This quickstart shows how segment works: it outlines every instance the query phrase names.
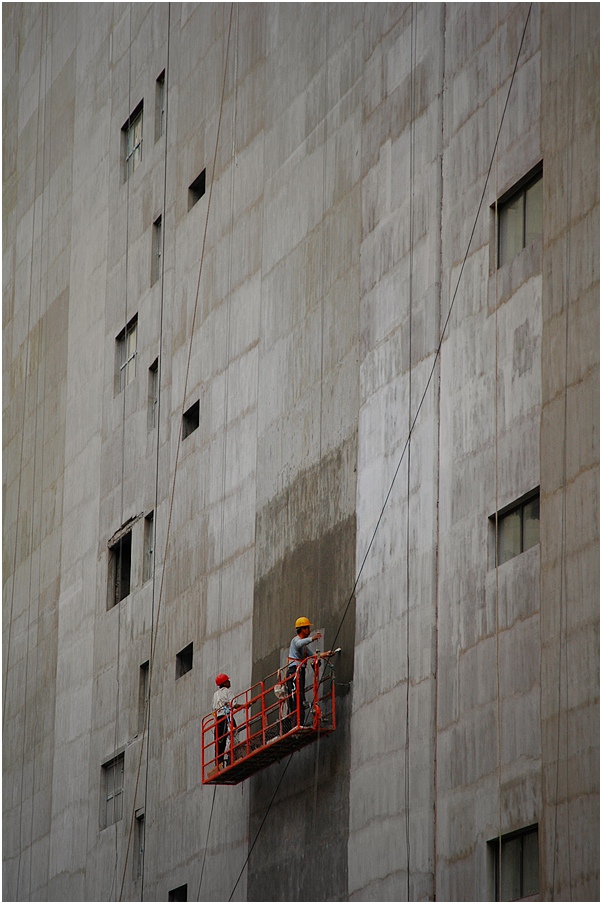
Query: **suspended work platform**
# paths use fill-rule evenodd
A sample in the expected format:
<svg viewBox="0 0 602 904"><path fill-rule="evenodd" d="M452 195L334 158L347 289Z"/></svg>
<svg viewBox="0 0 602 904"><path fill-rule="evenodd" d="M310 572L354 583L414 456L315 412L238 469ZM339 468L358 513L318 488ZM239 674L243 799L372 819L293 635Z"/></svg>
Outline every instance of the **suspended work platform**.
<svg viewBox="0 0 602 904"><path fill-rule="evenodd" d="M232 699L232 718L218 717L213 712L203 718L201 732L202 784L234 785L323 736L332 733L336 727L334 669L327 660L323 660L316 654L303 662L292 675L286 676L286 670L278 670ZM225 747L218 751L218 730L221 737L226 736Z"/></svg>

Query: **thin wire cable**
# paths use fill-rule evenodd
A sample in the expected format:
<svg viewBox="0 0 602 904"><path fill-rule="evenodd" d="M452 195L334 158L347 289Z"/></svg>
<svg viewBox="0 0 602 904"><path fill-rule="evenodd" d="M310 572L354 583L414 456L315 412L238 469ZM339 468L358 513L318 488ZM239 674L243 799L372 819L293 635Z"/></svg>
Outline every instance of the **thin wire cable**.
<svg viewBox="0 0 602 904"><path fill-rule="evenodd" d="M439 608L439 545L440 529L439 506L437 501L435 533L436 540L435 561L435 616L434 643L435 649L434 660L435 664L434 685L434 720L433 787L434 791L433 820L433 900L437 901L437 821L438 775L438 678L439 632L438 622ZM442 34L442 61L441 112L441 148L438 172L440 205L439 210L438 276L439 285L438 298L439 302L438 323L441 324L441 264L443 257L443 226L442 222L443 212L443 152L445 133L445 70L446 32L446 4L444 3L441 10ZM440 499L440 470L441 428L441 369L439 365L437 384L437 454L436 499Z"/></svg>
<svg viewBox="0 0 602 904"><path fill-rule="evenodd" d="M347 602L333 643L335 648L341 628L354 597L357 586L380 525L413 432L432 380L455 303L480 213L482 208L490 175L514 80L532 8L532 2L528 10L515 63L494 146L477 211L461 266L449 309L447 313L430 372L408 435L405 442L378 518L363 558L351 592Z"/></svg>
<svg viewBox="0 0 602 904"><path fill-rule="evenodd" d="M377 522L365 553L333 642L332 646L335 647L343 623L354 596L361 575L381 522L412 433L414 429L432 379L453 309L483 203L509 100L532 8L530 3L527 14L508 91L496 137L483 189L452 299L444 324L435 354L435 358L408 435L403 448ZM281 776L244 863L229 899L230 902L246 866L252 851L273 804L275 798L294 753L289 756L286 767Z"/></svg>
<svg viewBox="0 0 602 904"><path fill-rule="evenodd" d="M502 729L501 714L500 642L499 635L499 575L498 544L499 524L498 520L499 502L499 417L498 402L499 380L498 282L499 256L499 227L497 199L499 195L498 165L499 159L496 150L495 159L495 198L494 219L495 281L494 346L494 364L495 370L494 393L494 433L495 437L494 450L495 534L495 627L496 649L496 719L497 741L496 748L497 764L497 850L496 871L497 893L496 898L500 899L502 886L502 822L501 733ZM496 87L495 100L497 121L498 115L499 87L499 2L496 6Z"/></svg>
<svg viewBox="0 0 602 904"><path fill-rule="evenodd" d="M194 332L197 313L206 242L213 190L222 116L232 20L233 2L230 10L225 63L213 161L209 189L206 215L202 242L198 276L190 335L182 400L180 423L185 410ZM163 594L163 590L173 511L176 481L182 437L182 430L179 428L171 490L163 560L162 565L158 600L156 622L158 626ZM158 633L158 628L154 634L149 667L149 700L151 695L152 678ZM119 900L122 900L132 830L130 826ZM146 734L147 719L145 707L145 714L140 755L137 773L136 784L137 790L141 766L143 746ZM132 821L135 815L135 793L134 795Z"/></svg>
<svg viewBox="0 0 602 904"><path fill-rule="evenodd" d="M224 370L224 422L222 448L222 476L220 526L220 556L218 586L217 666L216 671L220 670L220 653L222 622L222 599L224 559L225 513L227 462L227 447L228 425L231 324L231 302L234 214L236 163L236 128L237 106L238 58L239 8L237 3L237 11L234 43L235 47L233 88L234 94L232 117L232 139L230 168L231 172L230 187L230 221L228 255L228 282L226 308L226 358ZM205 868L217 786L214 786L211 809L207 829L206 840L196 900L199 901Z"/></svg>
<svg viewBox="0 0 602 904"><path fill-rule="evenodd" d="M572 878L570 817L569 729L568 631L566 558L567 554L566 520L567 498L568 419L569 349L569 335L572 198L575 91L575 8L572 4L570 8L569 45L570 87L572 98L570 135L567 141L567 154L565 259L564 300L565 326L564 343L564 375L562 477L560 582L559 608L557 737L555 802L554 815L554 848L552 879L552 900L555 900L556 867L558 836L558 816L562 695L562 661L564 652L565 706L565 762L567 838L567 854L570 901L572 901Z"/></svg>
<svg viewBox="0 0 602 904"><path fill-rule="evenodd" d="M246 858L240 871L238 877L227 901L232 901L234 894L246 867L248 863L253 850L273 804L280 787L288 769L294 753L291 753L282 772L267 808Z"/></svg>
<svg viewBox="0 0 602 904"><path fill-rule="evenodd" d="M406 490L407 494L406 515L406 609L405 642L406 650L406 679L404 765L406 849L406 887L407 901L410 901L410 864L411 852L410 829L410 673L411 669L410 656L410 552L411 449L411 442L409 438L407 449L407 479ZM415 77L416 55L416 27L415 4L411 3L410 39L410 143L409 166L409 278L408 305L408 430L411 437L412 423L412 332L413 282L414 210L415 148Z"/></svg>
<svg viewBox="0 0 602 904"><path fill-rule="evenodd" d="M324 139L322 177L322 216L320 242L320 379L319 406L318 477L318 560L317 578L320 610L321 612L322 579L323 493L323 395L324 371L324 327L325 309L324 298L326 282L325 276L326 260L326 230L325 226L326 208L326 180L328 149L328 92L329 70L329 8L326 4L325 50L324 55L324 99L323 103ZM319 776L320 733L315 743L314 760L314 774L312 808L312 833L315 838L317 815L317 804Z"/></svg>
<svg viewBox="0 0 602 904"><path fill-rule="evenodd" d="M157 574L157 558L154 553L157 540L159 492L159 469L161 426L161 390L163 351L163 332L165 289L165 252L168 154L169 103L171 18L171 3L167 3L167 40L166 61L164 73L164 136L163 192L161 218L161 248L159 334L159 354L157 363L156 406L155 482L154 503L152 582L150 649L152 653L156 621L155 615ZM150 743L144 744L144 720L147 724L146 733L150 735L152 708L150 688L150 654L148 683L145 692L143 726L139 771L142 763L142 750L146 745L146 767L144 783L144 839L140 839L145 843L147 819L146 818L149 800L148 791L148 781L150 754ZM142 861L140 899L144 901L145 861L143 850ZM128 841L128 847L131 842L134 823L132 818L130 825L130 835ZM134 817L139 778L138 774L134 798Z"/></svg>

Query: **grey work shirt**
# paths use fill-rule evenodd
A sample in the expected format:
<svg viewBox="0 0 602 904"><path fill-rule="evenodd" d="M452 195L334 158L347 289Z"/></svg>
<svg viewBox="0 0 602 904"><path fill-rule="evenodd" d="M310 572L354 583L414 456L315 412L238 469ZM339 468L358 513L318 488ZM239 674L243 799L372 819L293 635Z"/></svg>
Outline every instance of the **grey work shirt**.
<svg viewBox="0 0 602 904"><path fill-rule="evenodd" d="M308 657L313 655L313 651L309 649L309 645L314 641L314 637L310 636L306 638L300 638L298 635L292 638L289 650L288 659L288 665L289 667L297 665Z"/></svg>

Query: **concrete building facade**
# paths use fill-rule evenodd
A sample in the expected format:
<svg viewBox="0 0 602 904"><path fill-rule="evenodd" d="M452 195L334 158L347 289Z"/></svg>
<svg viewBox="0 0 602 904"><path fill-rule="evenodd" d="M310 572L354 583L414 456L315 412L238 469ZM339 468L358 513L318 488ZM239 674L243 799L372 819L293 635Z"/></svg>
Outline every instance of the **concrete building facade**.
<svg viewBox="0 0 602 904"><path fill-rule="evenodd" d="M597 4L3 4L3 900L599 900L599 8ZM199 721L211 708L215 673L228 672L236 693L278 667L300 614L323 627L326 647L337 646L337 732L232 788L201 785Z"/></svg>

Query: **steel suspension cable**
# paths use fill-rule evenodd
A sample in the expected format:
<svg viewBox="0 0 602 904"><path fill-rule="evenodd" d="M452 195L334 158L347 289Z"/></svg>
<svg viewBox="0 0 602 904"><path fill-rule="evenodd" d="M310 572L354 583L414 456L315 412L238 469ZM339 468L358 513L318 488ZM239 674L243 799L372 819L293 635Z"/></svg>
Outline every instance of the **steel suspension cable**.
<svg viewBox="0 0 602 904"><path fill-rule="evenodd" d="M532 7L532 2L528 10L506 98L483 188L463 259L450 305L437 346L430 371L407 437L388 489L379 515L371 536L337 630L333 644L335 646L343 624L357 588L359 581L380 526L386 509L398 474L435 372L436 365L440 356L443 343L454 307L470 249L484 200L509 100L514 81Z"/></svg>
<svg viewBox="0 0 602 904"><path fill-rule="evenodd" d="M439 506L437 506L435 517L435 595L434 657L435 671L433 708L434 712L433 751L433 794L434 798L433 811L433 900L437 901L437 827L438 813L437 809L438 787L438 683L439 635L438 619L439 613L439 543L440 529ZM443 150L445 135L445 63L447 9L444 2L441 12L442 31L441 96L441 130L440 135L441 149L438 172L440 200L443 200ZM441 404L441 370L439 366L437 384L437 416L438 420L437 439L437 461L436 498L440 498ZM438 297L439 302L438 317L439 325L441 321L441 264L443 257L443 214L441 202L439 209L438 277L439 286Z"/></svg>
<svg viewBox="0 0 602 904"><path fill-rule="evenodd" d="M496 709L497 804L497 855L496 866L497 898L501 898L502 880L502 792L501 763L501 686L500 663L499 610L499 572L498 549L499 527L498 513L499 509L499 427L498 393L499 369L498 291L499 247L499 224L497 200L499 191L498 176L498 155L496 150L495 159L495 191L494 230L495 265L495 303L494 326L494 365L495 369L494 392L494 433L495 437L494 456L495 536L495 601ZM499 87L499 2L496 6L496 87L495 100L497 121L498 115Z"/></svg>
<svg viewBox="0 0 602 904"><path fill-rule="evenodd" d="M230 168L231 172L230 195L230 223L228 253L228 275L226 329L226 355L224 379L224 424L222 450L222 494L220 518L220 559L218 583L217 671L220 669L220 648L222 621L222 600L224 556L226 478L229 390L230 350L231 328L231 303L232 257L234 222L234 207L236 164L236 130L238 51L239 6L237 4L237 12L235 32L234 79L234 97L232 117L232 139ZM200 902L200 896L206 861L217 788L214 786L200 876L196 900ZM224 86L228 61L227 51L224 69ZM228 34L228 50L230 37Z"/></svg>
<svg viewBox="0 0 602 904"><path fill-rule="evenodd" d="M410 39L410 132L409 179L409 251L408 332L408 429L411 436L412 422L412 342L413 280L414 210L415 150L415 86L416 46L416 26L415 3L411 3ZM406 833L406 887L407 901L410 901L410 861L411 853L410 830L410 650L410 508L411 482L411 443L409 439L407 460L406 547L406 616L405 635L406 657L406 679L404 765L405 823Z"/></svg>
<svg viewBox="0 0 602 904"><path fill-rule="evenodd" d="M567 853L570 901L572 901L572 877L570 815L569 731L568 623L567 600L567 576L566 572L567 542L566 529L568 436L569 330L570 296L572 195L575 94L575 7L571 5L569 34L569 75L572 97L570 134L567 140L567 170L565 260L565 276L563 289L565 322L564 327L564 354L563 421L561 528L558 654L558 669L556 761L552 882L551 897L555 900L556 869L558 834L558 811L559 789L563 653L564 658L565 702L565 783L567 822Z"/></svg>
<svg viewBox="0 0 602 904"><path fill-rule="evenodd" d="M159 354L157 362L156 387L156 422L154 510L153 517L157 516L159 501L159 467L160 453L163 351L163 335L165 288L165 253L167 186L170 70L171 1L167 5L167 38L166 61L164 73L164 150L161 225L161 245L159 333ZM144 689L145 697L140 759L135 788L133 816L130 821L128 841L128 851L130 846L134 825L135 809L142 759L142 750L144 746L144 732L150 735L151 718L150 655L148 683ZM156 557L153 552L150 649L152 653L156 622L155 612L157 575ZM150 757L150 743L146 743L146 768L144 780L144 831L146 834L148 798L148 780ZM144 901L145 863L143 855L142 860L140 898ZM153 523L153 551L156 544L158 517Z"/></svg>

